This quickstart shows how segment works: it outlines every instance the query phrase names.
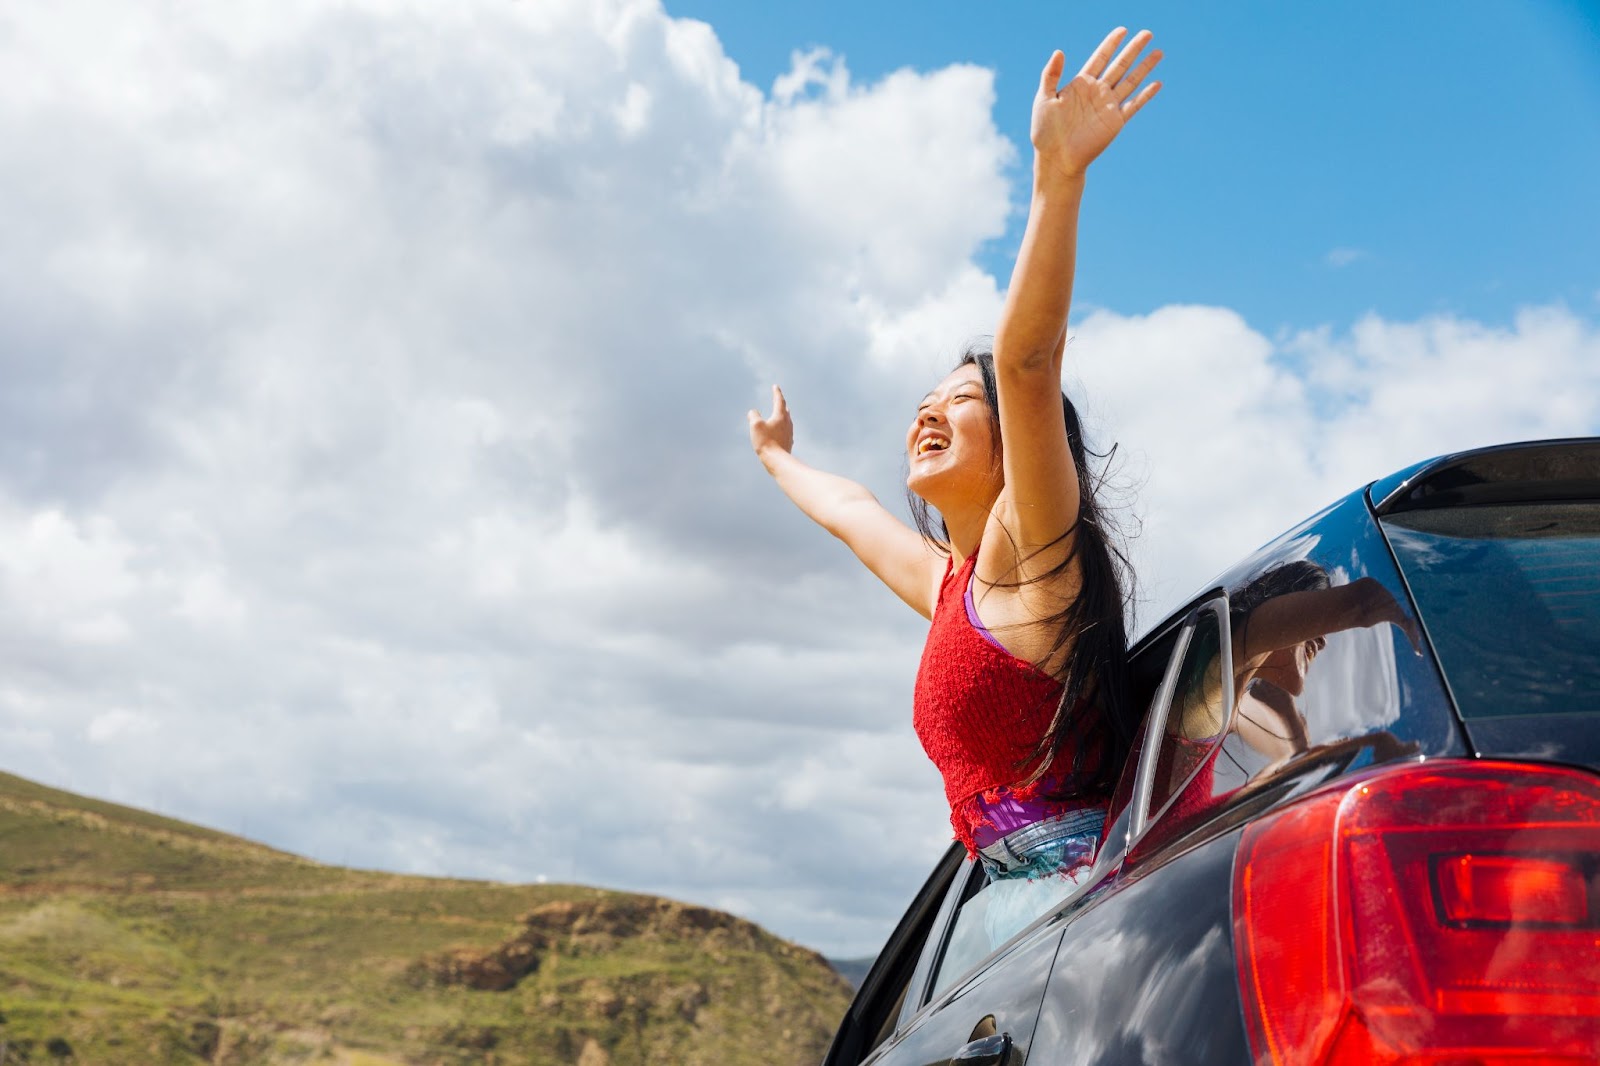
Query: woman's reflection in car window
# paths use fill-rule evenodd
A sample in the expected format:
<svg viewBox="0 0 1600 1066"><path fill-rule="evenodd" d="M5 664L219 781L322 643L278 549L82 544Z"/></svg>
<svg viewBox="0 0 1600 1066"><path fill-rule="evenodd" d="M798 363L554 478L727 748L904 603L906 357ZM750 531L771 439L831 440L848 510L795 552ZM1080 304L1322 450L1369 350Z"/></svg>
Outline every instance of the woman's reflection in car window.
<svg viewBox="0 0 1600 1066"><path fill-rule="evenodd" d="M1312 665L1328 646L1329 635L1388 624L1401 629L1414 649L1421 639L1418 625L1383 584L1370 576L1335 586L1324 568L1305 559L1273 566L1230 595L1229 612L1234 699L1231 716L1223 705L1219 654L1214 647L1204 652L1211 657L1202 672L1191 665L1184 672L1193 680L1178 687L1166 737L1157 790L1152 797L1152 812L1197 766L1201 767L1172 812L1180 817L1314 749L1304 709L1300 706ZM1206 758L1219 743L1223 749L1220 758Z"/></svg>
<svg viewBox="0 0 1600 1066"><path fill-rule="evenodd" d="M1230 623L1234 645L1236 708L1232 728L1241 741L1272 763L1285 761L1309 747L1305 719L1295 700L1303 693L1309 666L1326 646L1327 630L1304 639L1305 633L1269 629L1272 618L1259 619L1255 617L1266 602L1299 593L1323 593L1333 587L1324 568L1303 559L1271 568L1230 597ZM1289 604L1323 617L1329 612L1317 610L1317 600L1300 597ZM1268 624L1256 624L1256 644L1250 642L1252 620ZM1271 647L1281 640L1291 641L1283 646Z"/></svg>

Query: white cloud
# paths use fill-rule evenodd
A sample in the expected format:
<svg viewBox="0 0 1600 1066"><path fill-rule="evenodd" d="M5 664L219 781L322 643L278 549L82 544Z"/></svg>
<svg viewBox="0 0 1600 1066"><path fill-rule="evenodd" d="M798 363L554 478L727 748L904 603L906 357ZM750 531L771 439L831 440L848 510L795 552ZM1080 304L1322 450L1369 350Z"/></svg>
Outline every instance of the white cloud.
<svg viewBox="0 0 1600 1066"><path fill-rule="evenodd" d="M1338 247L1329 251L1324 258L1326 264L1336 269L1345 267L1369 257L1369 253L1362 249L1346 247Z"/></svg>
<svg viewBox="0 0 1600 1066"><path fill-rule="evenodd" d="M798 415L801 450L896 497L902 434L916 400L969 339L991 331L1001 294L973 256L1007 221L1011 146L994 130L990 72L962 66L857 84L837 57L803 54L769 96L742 81L707 25L667 18L654 2L420 5L279 3L177 11L82 1L28 8L0 41L0 195L10 207L0 261L0 570L0 735L17 771L249 834L325 860L461 875L598 882L736 906L782 933L839 953L875 948L947 837L940 789L909 728L909 695L923 626L782 499L747 452L742 412L779 378ZM1595 329L1559 308L1529 312L1508 328L1444 318L1267 339L1226 308L1167 307L1142 316L1091 315L1076 325L1069 357L1093 424L1128 447L1147 528L1137 547L1159 600L1172 597L1332 495L1411 459L1483 438L1595 430Z"/></svg>
<svg viewBox="0 0 1600 1066"><path fill-rule="evenodd" d="M1224 308L1166 307L1146 316L1089 315L1073 331L1068 373L1082 381L1091 423L1128 450L1128 477L1139 483L1137 509L1144 517L1143 533L1134 545L1147 602L1142 616L1149 620L1198 589L1201 583L1302 516L1386 473L1435 455L1506 441L1592 434L1600 430L1600 335L1594 324L1560 307L1524 309L1509 326L1493 327L1449 315L1400 324L1368 316L1343 333L1324 326L1273 342Z"/></svg>
<svg viewBox="0 0 1600 1066"><path fill-rule="evenodd" d="M173 16L147 7L64 3L18 17L0 52L0 187L18 223L0 253L0 426L0 600L10 649L0 732L34 755L23 771L260 836L322 858L438 872L588 880L711 900L738 897L786 934L860 951L882 932L942 835L937 795L903 714L919 627L870 593L846 556L798 525L745 452L745 400L780 369L815 414L801 431L814 448L849 450L886 394L898 404L881 453L891 471L898 451L907 346L958 302L988 314L994 284L971 267L970 252L1005 224L1009 144L993 129L991 74L966 67L854 85L842 62L825 61L822 88L769 98L742 82L708 26L666 18L654 3L527 5L261 5ZM825 901L860 862L835 868L832 841L879 834L865 807L919 827L889 852L900 879L834 906ZM875 781L836 772L822 802L818 767L852 767L866 751Z"/></svg>
<svg viewBox="0 0 1600 1066"><path fill-rule="evenodd" d="M85 734L88 741L93 744L106 744L135 733L148 731L153 723L148 716L123 708L117 708L95 716L90 722Z"/></svg>

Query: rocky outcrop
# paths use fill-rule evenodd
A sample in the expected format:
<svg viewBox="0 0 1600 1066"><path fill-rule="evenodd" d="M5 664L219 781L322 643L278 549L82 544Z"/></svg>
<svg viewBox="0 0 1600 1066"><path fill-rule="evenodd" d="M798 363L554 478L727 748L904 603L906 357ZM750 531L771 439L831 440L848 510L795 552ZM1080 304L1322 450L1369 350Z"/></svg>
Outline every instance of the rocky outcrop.
<svg viewBox="0 0 1600 1066"><path fill-rule="evenodd" d="M504 991L514 987L553 955L575 956L600 954L640 940L681 943L714 959L734 950L759 950L775 955L806 958L827 965L820 955L775 938L749 922L726 913L664 899L623 897L580 901L556 901L534 909L520 917L521 931L503 943L488 950L455 949L422 960L418 975L433 984L461 986L481 991Z"/></svg>
<svg viewBox="0 0 1600 1066"><path fill-rule="evenodd" d="M6 968L28 977L7 987L0 1023L0 1059L12 1061L242 1066L271 1062L512 1063L600 1066L713 1066L727 1062L803 1066L819 1062L849 998L848 989L819 957L729 915L669 901L575 886L518 886L348 870L290 856L210 830L52 789L0 772L0 833L16 847L0 848L0 899L7 907L3 941Z"/></svg>

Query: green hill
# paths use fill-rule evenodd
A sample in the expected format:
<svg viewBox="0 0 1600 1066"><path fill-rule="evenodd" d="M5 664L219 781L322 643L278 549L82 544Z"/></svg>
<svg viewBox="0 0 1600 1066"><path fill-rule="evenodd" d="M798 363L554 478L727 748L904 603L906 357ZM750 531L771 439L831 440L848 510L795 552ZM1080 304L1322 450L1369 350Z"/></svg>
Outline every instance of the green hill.
<svg viewBox="0 0 1600 1066"><path fill-rule="evenodd" d="M23 1063L128 1064L343 1064L576 1063L584 1066L816 1063L851 993L822 957L721 912L646 896L559 885L520 886L385 874L327 866L212 830L55 790L0 772L0 1066Z"/></svg>

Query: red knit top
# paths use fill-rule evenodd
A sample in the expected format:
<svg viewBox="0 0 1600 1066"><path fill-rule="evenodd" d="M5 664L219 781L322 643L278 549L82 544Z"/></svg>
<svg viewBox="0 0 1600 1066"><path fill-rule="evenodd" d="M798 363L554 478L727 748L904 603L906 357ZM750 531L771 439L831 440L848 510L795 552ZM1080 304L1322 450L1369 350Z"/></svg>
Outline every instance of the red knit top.
<svg viewBox="0 0 1600 1066"><path fill-rule="evenodd" d="M1036 769L1036 750L1054 716L1063 691L1061 682L984 638L969 622L962 597L976 565L976 552L958 569L951 566L942 584L917 676L914 699L914 727L923 747L943 777L955 837L975 853L973 830L985 821L979 799L992 803L1006 796L1032 800L1047 790L1057 795L1080 793L1090 801L1103 801L1107 744L1100 715L1076 714L1078 735L1063 746L1051 768L1029 787L1012 787Z"/></svg>

